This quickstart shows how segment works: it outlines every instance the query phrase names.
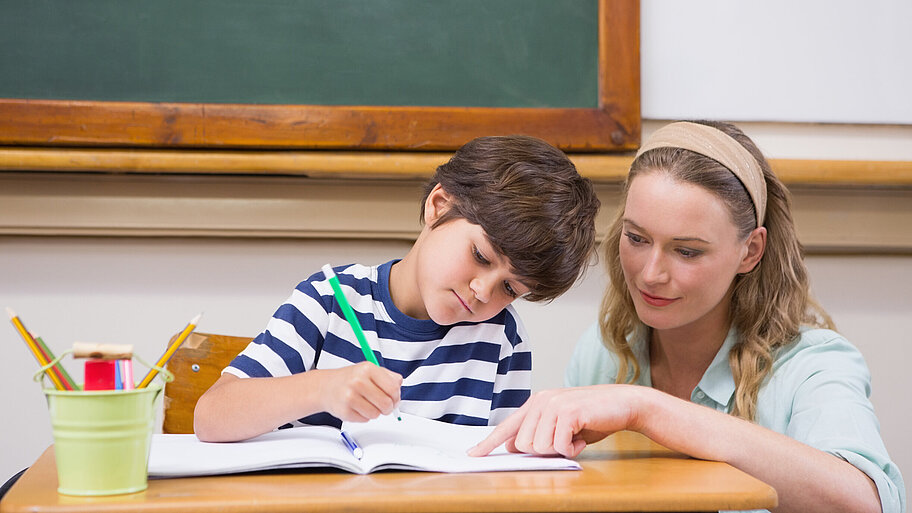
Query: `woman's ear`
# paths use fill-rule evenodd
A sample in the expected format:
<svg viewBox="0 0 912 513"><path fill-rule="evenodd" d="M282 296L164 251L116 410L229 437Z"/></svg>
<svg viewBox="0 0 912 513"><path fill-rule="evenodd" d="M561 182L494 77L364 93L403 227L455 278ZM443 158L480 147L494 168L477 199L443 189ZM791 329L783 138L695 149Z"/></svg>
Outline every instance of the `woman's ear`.
<svg viewBox="0 0 912 513"><path fill-rule="evenodd" d="M451 205L451 196L442 188L441 184L437 183L428 195L425 202L424 217L425 226L432 226L444 213L448 211Z"/></svg>
<svg viewBox="0 0 912 513"><path fill-rule="evenodd" d="M767 231L765 227L759 227L752 231L745 242L745 246L746 250L738 269L738 274L744 274L752 271L758 264L762 258L765 250L767 238Z"/></svg>

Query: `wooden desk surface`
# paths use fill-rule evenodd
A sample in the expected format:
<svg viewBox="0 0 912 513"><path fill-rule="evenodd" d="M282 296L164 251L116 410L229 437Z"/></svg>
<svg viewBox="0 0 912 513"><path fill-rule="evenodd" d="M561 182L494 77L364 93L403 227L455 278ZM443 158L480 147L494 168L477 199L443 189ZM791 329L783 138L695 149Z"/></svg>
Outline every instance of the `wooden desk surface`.
<svg viewBox="0 0 912 513"><path fill-rule="evenodd" d="M0 502L0 513L27 512L68 512L257 511L274 512L297 511L339 512L346 511L396 512L629 511L698 511L769 508L778 504L775 489L727 464L690 459L668 450L635 433L622 432L588 448L580 455L583 471L542 471L452 474L393 471L359 475L330 471L306 471L173 479L152 479L146 491L125 495L87 498L61 495L56 492L57 480L53 446L43 453Z"/></svg>

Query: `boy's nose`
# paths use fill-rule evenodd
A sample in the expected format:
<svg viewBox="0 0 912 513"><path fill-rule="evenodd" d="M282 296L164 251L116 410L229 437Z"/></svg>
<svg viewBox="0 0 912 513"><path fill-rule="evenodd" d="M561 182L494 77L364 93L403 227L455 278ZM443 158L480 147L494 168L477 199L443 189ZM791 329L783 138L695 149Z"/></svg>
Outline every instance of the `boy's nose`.
<svg viewBox="0 0 912 513"><path fill-rule="evenodd" d="M475 277L470 283L470 287L476 299L482 303L486 303L490 300L491 292L491 287L482 277Z"/></svg>

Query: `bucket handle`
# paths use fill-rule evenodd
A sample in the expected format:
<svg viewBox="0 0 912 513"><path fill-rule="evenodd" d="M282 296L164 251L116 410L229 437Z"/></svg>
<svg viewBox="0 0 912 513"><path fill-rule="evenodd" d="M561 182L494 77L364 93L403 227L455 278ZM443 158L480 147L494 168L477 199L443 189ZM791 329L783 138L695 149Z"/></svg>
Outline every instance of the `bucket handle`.
<svg viewBox="0 0 912 513"><path fill-rule="evenodd" d="M133 358L137 360L142 364L151 369L158 371L157 377L160 377L166 383L170 382L174 380L174 375L168 370L157 365L151 365L134 353ZM64 351L52 361L40 368L33 377L33 381L40 382L44 375L46 373L59 362L65 355L73 353L73 348Z"/></svg>

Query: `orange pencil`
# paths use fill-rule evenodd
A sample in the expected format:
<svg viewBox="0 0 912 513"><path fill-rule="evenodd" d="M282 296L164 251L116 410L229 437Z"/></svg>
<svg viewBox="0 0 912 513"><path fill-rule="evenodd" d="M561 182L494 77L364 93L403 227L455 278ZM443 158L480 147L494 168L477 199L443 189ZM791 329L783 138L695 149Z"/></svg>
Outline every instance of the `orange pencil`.
<svg viewBox="0 0 912 513"><path fill-rule="evenodd" d="M197 324L202 315L202 312L192 319L156 363L156 366L163 367L174 353L196 327ZM144 388L149 385L154 378L159 372L153 368L148 372L140 383L135 387L139 389Z"/></svg>
<svg viewBox="0 0 912 513"><path fill-rule="evenodd" d="M31 336L13 310L7 307L6 310L10 317L12 323L33 354L40 366L44 366L51 362L46 361L38 345ZM66 390L66 387L54 372L45 373L52 381L57 390Z"/></svg>

